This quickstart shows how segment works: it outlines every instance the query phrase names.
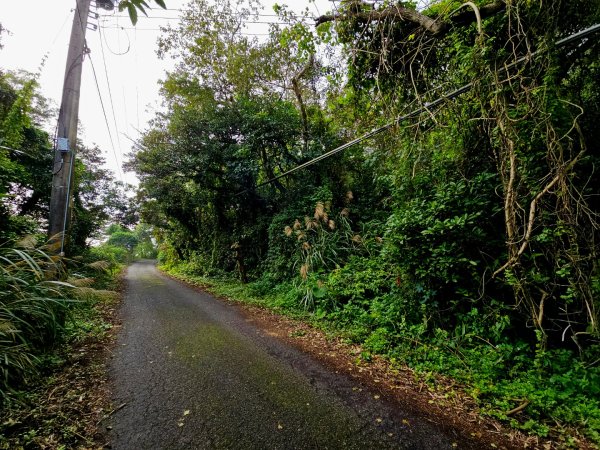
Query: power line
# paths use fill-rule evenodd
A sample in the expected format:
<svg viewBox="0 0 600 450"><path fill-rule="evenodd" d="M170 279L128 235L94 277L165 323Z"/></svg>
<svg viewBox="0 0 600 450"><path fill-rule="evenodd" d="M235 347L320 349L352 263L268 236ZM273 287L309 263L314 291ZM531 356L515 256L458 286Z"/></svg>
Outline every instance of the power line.
<svg viewBox="0 0 600 450"><path fill-rule="evenodd" d="M119 128L117 124L113 98L110 79L108 73L104 48L102 37L102 32L99 27L99 32L101 51L103 63L107 84L113 119L114 124L117 137L117 145L119 149L119 155L122 155L123 153L120 142L120 139L118 139L119 133ZM121 162L116 158L116 162L120 171Z"/></svg>
<svg viewBox="0 0 600 450"><path fill-rule="evenodd" d="M255 186L255 189L272 183L278 180L319 162L386 131L401 122L420 115L425 112L429 112L445 102L453 99L472 89L474 83L471 82L463 86L442 96L431 102L427 102L422 106L404 115L397 117L392 121L361 136L351 141L325 153L296 167ZM596 24L592 26L557 41L555 45L559 47L585 38L600 31L600 24ZM539 50L516 60L496 72L499 74L505 73L512 68L531 59L539 53ZM250 189L245 189L236 195L240 195Z"/></svg>
<svg viewBox="0 0 600 450"><path fill-rule="evenodd" d="M243 24L293 24L297 22L286 21L263 20L243 20ZM153 16L149 16L143 19L146 20L190 20L185 17ZM129 16L123 15L114 15L112 16L108 16L102 20L107 21L111 18L129 18ZM301 20L301 22L306 22L306 20Z"/></svg>
<svg viewBox="0 0 600 450"><path fill-rule="evenodd" d="M72 14L73 10L70 10L65 19L59 30L54 38L52 42L51 47L54 47L58 39L62 33L64 29L65 26L71 17L71 12Z"/></svg>
<svg viewBox="0 0 600 450"><path fill-rule="evenodd" d="M129 123L127 107L127 103L126 96L125 87L122 83L121 86L121 91L123 104L124 110L124 116L125 128L127 128ZM122 149L121 151L121 157L123 156Z"/></svg>
<svg viewBox="0 0 600 450"><path fill-rule="evenodd" d="M248 14L253 17L281 17L277 14L271 14L253 13ZM162 9L159 11L167 11L184 12L188 12L189 10L178 8L165 8L167 9ZM240 15L240 13L228 12L223 11L219 14L235 16L236 15Z"/></svg>
<svg viewBox="0 0 600 450"><path fill-rule="evenodd" d="M136 80L139 79L139 75L138 52L138 48L137 43L138 41L137 36L137 32L134 32L135 40L136 45L135 45L134 49L136 78ZM139 103L139 90L137 82L136 84L136 109L137 127L140 128L140 124Z"/></svg>
<svg viewBox="0 0 600 450"><path fill-rule="evenodd" d="M24 151L2 145L0 145L0 149L3 149L19 153L20 154L27 154Z"/></svg>
<svg viewBox="0 0 600 450"><path fill-rule="evenodd" d="M105 25L101 27L107 29L120 29L125 30L148 31L153 31L155 32L164 30L161 28L150 28L128 27L124 27L116 25L111 25L107 26ZM239 35L248 36L270 36L272 33L256 33L244 32L240 32Z"/></svg>
<svg viewBox="0 0 600 450"><path fill-rule="evenodd" d="M103 114L108 133L112 151L116 161L118 170L117 174L124 184L124 178L115 149L114 142L111 131L108 121L106 110L104 104L97 75L91 54L92 53L87 53L89 57L91 68L92 66L92 71ZM79 20L79 24L85 36L85 28L87 23L87 19L85 26L80 13L78 10ZM89 49L87 48L87 41L84 41L84 49ZM73 166L71 166L70 170L73 171ZM85 50L84 51L85 56Z"/></svg>
<svg viewBox="0 0 600 450"><path fill-rule="evenodd" d="M131 40L126 30L122 30L124 31L128 41L126 50L121 52L114 52L106 39L106 34L102 35L100 32L102 38L104 38L104 41L109 52L116 56L122 56L128 54L131 48ZM103 26L98 26L99 30L105 27ZM119 47L120 45L120 38L119 40Z"/></svg>
<svg viewBox="0 0 600 450"><path fill-rule="evenodd" d="M116 152L113 138L112 134L108 120L107 115L98 80L93 61L90 54L90 62L95 82L105 121L113 154L117 163L118 169L118 174L120 179L124 183L123 175Z"/></svg>

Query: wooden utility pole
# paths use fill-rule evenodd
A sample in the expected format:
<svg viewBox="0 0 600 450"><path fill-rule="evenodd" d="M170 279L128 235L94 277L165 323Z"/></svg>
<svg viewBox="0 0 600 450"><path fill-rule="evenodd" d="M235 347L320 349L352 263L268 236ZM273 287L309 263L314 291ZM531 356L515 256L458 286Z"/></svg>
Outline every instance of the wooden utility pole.
<svg viewBox="0 0 600 450"><path fill-rule="evenodd" d="M65 72L61 104L58 121L57 138L55 146L54 164L49 221L49 237L56 242L60 240L60 253L64 254L66 235L69 228L71 209L71 193L73 182L72 178L77 138L77 129L83 60L87 51L85 43L85 36L91 0L77 0L72 28Z"/></svg>

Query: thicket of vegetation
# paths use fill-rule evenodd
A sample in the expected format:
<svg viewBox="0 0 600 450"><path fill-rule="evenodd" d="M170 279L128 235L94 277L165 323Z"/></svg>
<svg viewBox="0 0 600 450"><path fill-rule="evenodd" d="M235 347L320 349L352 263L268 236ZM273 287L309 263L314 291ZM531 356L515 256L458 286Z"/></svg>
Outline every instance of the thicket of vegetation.
<svg viewBox="0 0 600 450"><path fill-rule="evenodd" d="M309 310L369 349L422 370L448 374L463 381L488 412L541 435L573 426L600 443L598 298L600 293L597 174L600 109L598 35L563 46L557 45L558 40L600 21L600 1L475 1L481 22L470 6L443 0L417 13L414 5L355 1L339 3L336 14L319 17L317 28L279 6L276 10L289 26L273 26L267 40L246 36L240 24L257 12L257 3L191 1L180 27L167 30L159 45L159 55L176 57L180 65L161 83L166 109L151 123L130 163L141 179L142 218L157 228L161 261L166 267L196 275L235 275L257 294L277 295L279 304ZM289 176L263 183L333 148L469 83L472 88L456 98L395 124L383 133Z"/></svg>
<svg viewBox="0 0 600 450"><path fill-rule="evenodd" d="M18 402L22 390L37 384L39 370L49 370L57 349L76 339L95 305L116 294L107 291L124 264L139 250L146 255L152 256L152 245L148 228L140 225L134 232L124 228L137 222L133 201L126 196L124 184L114 181L111 173L104 168L100 149L79 144L74 176L72 225L66 259L59 257L57 247L47 244L46 228L52 175L53 143L48 133L55 116L48 103L37 91L36 75L0 71L0 408L4 409ZM109 219L116 224L107 243L101 247L90 248L90 239L100 239L100 232Z"/></svg>

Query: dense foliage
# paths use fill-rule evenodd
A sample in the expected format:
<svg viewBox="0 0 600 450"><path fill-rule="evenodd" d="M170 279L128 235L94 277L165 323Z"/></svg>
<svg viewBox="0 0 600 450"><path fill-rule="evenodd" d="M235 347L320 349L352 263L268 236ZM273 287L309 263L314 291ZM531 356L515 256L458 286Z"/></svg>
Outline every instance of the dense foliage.
<svg viewBox="0 0 600 450"><path fill-rule="evenodd" d="M46 129L50 128L54 112L50 109L46 100L37 91L36 77L30 74L0 73L0 243L5 245L27 234L43 233L46 227L52 175L53 144ZM111 172L103 167L104 160L98 147L88 147L79 141L74 174L72 225L70 233L71 254L79 253L87 247L89 239L95 237L101 227L109 219L128 227L138 222L133 201L126 196L127 186L115 181Z"/></svg>
<svg viewBox="0 0 600 450"><path fill-rule="evenodd" d="M129 165L140 175L144 220L158 228L162 262L197 274L234 274L260 292L280 292L284 302L299 304L343 329L369 349L426 371L444 372L466 381L489 412L545 435L549 420L584 427L589 437L600 441L598 300L600 292L597 176L600 65L596 35L561 47L557 41L600 20L600 2L555 0L550 2L477 2L484 17L479 29L474 13L451 1L437 2L415 16L414 8L387 3L342 2L336 16L323 16L316 31L281 6L276 10L292 25L272 28L269 38L261 41L243 35L241 23L256 12L255 1L238 10L230 1L216 7L203 0L191 1L180 29L169 29L160 43L160 54L178 57L179 65L161 84L166 107L147 131ZM388 132L286 177L274 178L337 145L471 82L469 92L394 125Z"/></svg>
<svg viewBox="0 0 600 450"><path fill-rule="evenodd" d="M14 399L15 392L35 380L40 368L47 367L50 356L73 332L72 318L96 300L114 295L92 287L101 287L102 279L115 277L120 265L128 260L131 249L121 248L118 243L108 249L89 249L91 239L100 237L100 230L109 219L121 225L130 226L138 222L132 200L126 196L124 184L114 182L111 172L101 167L104 163L100 149L79 144L73 179L73 209L67 250L68 258L59 258L56 246L45 244L48 212L52 178L53 144L47 131L54 116L46 101L37 91L36 77L26 73L0 73L0 406L4 406ZM151 252L153 245L145 229L146 253Z"/></svg>

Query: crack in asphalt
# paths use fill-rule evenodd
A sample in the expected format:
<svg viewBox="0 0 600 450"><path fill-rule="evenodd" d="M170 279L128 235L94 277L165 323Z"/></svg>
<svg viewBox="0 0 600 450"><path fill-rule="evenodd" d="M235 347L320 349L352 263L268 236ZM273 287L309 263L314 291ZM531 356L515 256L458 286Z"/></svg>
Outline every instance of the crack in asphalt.
<svg viewBox="0 0 600 450"><path fill-rule="evenodd" d="M110 446L118 449L452 449L461 440L451 431L442 429L410 412L376 398L368 389L346 376L332 372L311 357L260 330L233 307L160 274L152 261L140 261L130 266L126 279L125 297L121 310L123 327L119 335L111 366L115 404L127 404L111 417ZM462 442L459 448L475 448Z"/></svg>

